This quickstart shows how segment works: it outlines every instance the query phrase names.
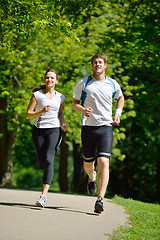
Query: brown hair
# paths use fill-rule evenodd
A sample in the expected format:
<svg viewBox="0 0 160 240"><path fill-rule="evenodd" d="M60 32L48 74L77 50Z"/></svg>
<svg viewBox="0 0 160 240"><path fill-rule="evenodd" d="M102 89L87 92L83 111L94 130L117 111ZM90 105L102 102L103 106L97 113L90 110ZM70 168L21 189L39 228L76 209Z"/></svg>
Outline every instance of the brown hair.
<svg viewBox="0 0 160 240"><path fill-rule="evenodd" d="M94 61L96 58L102 58L103 59L105 64L107 64L107 59L105 55L101 53L97 53L92 57L91 61L92 65Z"/></svg>
<svg viewBox="0 0 160 240"><path fill-rule="evenodd" d="M50 72L54 72L56 75L56 79L59 80L59 78L58 73L53 69L49 68L48 67L44 76L46 78L47 73Z"/></svg>
<svg viewBox="0 0 160 240"><path fill-rule="evenodd" d="M59 80L59 78L58 73L53 69L49 68L48 67L44 76L44 80L45 79L48 72L54 72L56 75L56 79ZM39 88L35 87L33 88L32 92L34 92L38 91L42 89L45 89L46 87L46 85L45 84L41 84Z"/></svg>

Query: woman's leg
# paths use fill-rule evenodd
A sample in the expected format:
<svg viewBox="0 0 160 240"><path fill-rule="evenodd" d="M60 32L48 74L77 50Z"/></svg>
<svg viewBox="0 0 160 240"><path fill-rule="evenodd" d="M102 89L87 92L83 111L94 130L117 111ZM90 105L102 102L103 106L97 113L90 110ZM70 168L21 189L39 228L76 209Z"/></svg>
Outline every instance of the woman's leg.
<svg viewBox="0 0 160 240"><path fill-rule="evenodd" d="M46 184L43 184L43 188L42 193L47 199L47 195L50 185Z"/></svg>
<svg viewBox="0 0 160 240"><path fill-rule="evenodd" d="M45 146L46 146L45 151L45 165L43 179L44 190L46 193L47 187L49 190L48 186L44 186L46 185L50 185L53 177L54 159L57 149L57 147L60 141L61 137L61 129L59 128L55 128L53 129L48 129L47 133L46 131Z"/></svg>
<svg viewBox="0 0 160 240"><path fill-rule="evenodd" d="M59 128L54 128L52 129L34 129L33 132L33 140L35 148L37 154L41 169L44 169L43 182L43 187L42 194L36 203L39 207L40 206L44 207L47 200L47 195L53 176L53 170L54 160L55 154L59 145L61 137L61 129Z"/></svg>
<svg viewBox="0 0 160 240"><path fill-rule="evenodd" d="M34 126L33 127L32 138L34 146L38 160L40 168L43 169L44 169L45 165L45 155L44 157L45 149L45 140L44 133L43 129L39 129Z"/></svg>

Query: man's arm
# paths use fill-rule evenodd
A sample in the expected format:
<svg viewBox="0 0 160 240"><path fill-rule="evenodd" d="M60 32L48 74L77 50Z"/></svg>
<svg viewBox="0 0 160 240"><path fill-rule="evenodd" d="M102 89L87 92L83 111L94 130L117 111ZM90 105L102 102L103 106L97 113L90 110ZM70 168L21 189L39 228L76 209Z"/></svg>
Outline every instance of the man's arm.
<svg viewBox="0 0 160 240"><path fill-rule="evenodd" d="M89 117L93 111L94 110L90 107L85 108L80 104L80 100L73 98L72 105L73 109L83 114L87 117Z"/></svg>
<svg viewBox="0 0 160 240"><path fill-rule="evenodd" d="M117 124L121 123L120 122L120 118L124 104L124 95L122 94L117 101L116 111L114 119L114 123Z"/></svg>

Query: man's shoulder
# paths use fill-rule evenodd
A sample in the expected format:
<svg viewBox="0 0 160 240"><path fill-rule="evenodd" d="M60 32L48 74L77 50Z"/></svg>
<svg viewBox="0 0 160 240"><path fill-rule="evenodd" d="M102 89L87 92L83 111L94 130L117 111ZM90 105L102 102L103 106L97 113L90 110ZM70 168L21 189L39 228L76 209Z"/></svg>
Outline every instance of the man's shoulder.
<svg viewBox="0 0 160 240"><path fill-rule="evenodd" d="M81 79L80 81L85 82L89 79L92 79L92 75L88 75L90 76L87 76Z"/></svg>
<svg viewBox="0 0 160 240"><path fill-rule="evenodd" d="M107 77L109 78L113 81L119 83L119 80L117 80L111 77Z"/></svg>
<svg viewBox="0 0 160 240"><path fill-rule="evenodd" d="M111 82L112 84L116 86L119 85L119 82L116 80L112 78L107 76L107 80Z"/></svg>
<svg viewBox="0 0 160 240"><path fill-rule="evenodd" d="M92 76L90 74L89 76L82 78L77 82L77 86L82 87L83 88L87 83L88 85L88 81L92 80Z"/></svg>

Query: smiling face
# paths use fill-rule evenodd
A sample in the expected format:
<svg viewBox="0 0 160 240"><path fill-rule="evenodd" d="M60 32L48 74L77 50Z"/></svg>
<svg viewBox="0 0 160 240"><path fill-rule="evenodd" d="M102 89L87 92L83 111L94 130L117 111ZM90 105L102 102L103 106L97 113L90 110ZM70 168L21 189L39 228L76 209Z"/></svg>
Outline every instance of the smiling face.
<svg viewBox="0 0 160 240"><path fill-rule="evenodd" d="M105 74L105 70L107 65L102 58L95 58L93 61L92 66L94 75L98 75Z"/></svg>
<svg viewBox="0 0 160 240"><path fill-rule="evenodd" d="M59 83L58 82L57 78L56 73L50 71L46 74L45 79L45 84L47 88L52 88L53 87L54 89L55 85L55 84Z"/></svg>

